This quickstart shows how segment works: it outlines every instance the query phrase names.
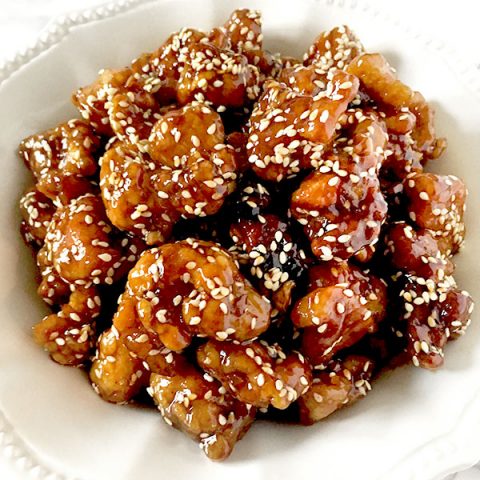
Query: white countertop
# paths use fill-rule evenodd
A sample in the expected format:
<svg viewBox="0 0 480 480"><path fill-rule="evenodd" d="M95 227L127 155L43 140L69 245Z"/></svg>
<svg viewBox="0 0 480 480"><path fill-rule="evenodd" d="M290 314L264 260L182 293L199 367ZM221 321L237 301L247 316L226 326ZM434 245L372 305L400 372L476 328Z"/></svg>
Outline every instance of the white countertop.
<svg viewBox="0 0 480 480"><path fill-rule="evenodd" d="M480 57L478 23L480 16L480 3L475 0L456 0L455 3L442 0L401 0L369 0L369 2L390 10L392 14L408 20L414 30L419 31L428 30L428 35L450 45L480 70ZM42 29L46 27L51 19L78 9L90 7L108 3L104 0L35 0L1 0L0 25L0 62L12 57L15 53L33 43ZM16 480L18 476L16 470L0 452L0 479L5 480ZM447 480L480 480L480 465L463 472L449 476ZM344 0L352 2L356 0Z"/></svg>

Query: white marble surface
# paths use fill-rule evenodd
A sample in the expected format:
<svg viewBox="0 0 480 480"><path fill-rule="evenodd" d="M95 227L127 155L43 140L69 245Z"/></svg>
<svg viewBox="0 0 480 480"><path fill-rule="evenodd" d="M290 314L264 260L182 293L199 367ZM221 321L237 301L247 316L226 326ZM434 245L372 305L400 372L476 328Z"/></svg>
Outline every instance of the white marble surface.
<svg viewBox="0 0 480 480"><path fill-rule="evenodd" d="M450 44L468 60L474 64L480 69L480 58L478 22L480 11L480 3L475 0L458 0L451 2L444 0L404 0L400 3L396 0L368 0L372 3L390 10L410 23L413 29L419 31L427 29L430 37L438 39ZM52 18L75 10L103 4L106 0L0 0L0 63L14 55L18 51L34 42L42 29L46 27ZM448 476L445 480L480 480L480 464L475 467L465 471ZM0 480L16 480L16 469L12 467L6 459L0 456ZM399 4L403 5L399 12Z"/></svg>

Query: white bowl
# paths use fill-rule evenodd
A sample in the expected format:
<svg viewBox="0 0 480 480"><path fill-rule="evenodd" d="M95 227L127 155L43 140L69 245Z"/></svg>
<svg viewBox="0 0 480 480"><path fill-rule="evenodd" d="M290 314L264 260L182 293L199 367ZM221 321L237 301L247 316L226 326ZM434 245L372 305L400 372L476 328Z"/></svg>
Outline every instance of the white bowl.
<svg viewBox="0 0 480 480"><path fill-rule="evenodd" d="M480 185L478 167L480 108L480 81L440 47L430 44L379 12L353 2L297 1L286 0L240 1L128 1L63 19L53 24L51 33L0 72L0 154L6 170L0 177L0 276L0 440L6 453L40 478L75 478L80 480L181 479L272 479L321 477L330 480L345 479L432 480L474 464L480 457L476 436L480 430L480 353L478 311L466 336L446 348L446 367L435 373L406 367L384 375L366 399L310 428L258 422L237 446L231 458L222 464L209 462L190 439L167 426L156 411L108 404L100 399L89 386L84 372L54 364L31 339L31 327L46 311L35 295L34 261L18 235L19 217L17 203L22 189L32 181L16 155L17 144L25 136L77 115L68 98L74 89L93 80L99 67L124 65L141 52L155 49L170 32L186 25L206 28L222 23L234 7L251 6L263 9L266 46L292 54L300 54L320 31L345 22L355 30L370 51L383 51L397 68L401 78L424 93L436 106L438 131L449 138L448 153L432 166L436 171L453 173L465 179L470 188L467 247L456 258L458 283L480 299L480 274L477 254L480 243Z"/></svg>

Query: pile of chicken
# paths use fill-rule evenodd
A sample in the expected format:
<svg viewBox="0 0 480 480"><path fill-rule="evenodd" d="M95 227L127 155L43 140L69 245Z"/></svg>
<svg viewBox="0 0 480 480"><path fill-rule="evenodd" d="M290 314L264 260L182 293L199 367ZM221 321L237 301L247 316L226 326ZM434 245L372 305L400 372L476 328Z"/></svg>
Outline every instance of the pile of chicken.
<svg viewBox="0 0 480 480"><path fill-rule="evenodd" d="M82 116L23 140L18 151L37 182L21 199L22 235L35 249L41 280L38 292L53 311L33 328L35 338L59 364L88 367L94 390L107 401L120 403L152 397L166 422L189 433L212 460L226 458L257 416L280 418L311 424L369 393L371 379L393 361L433 369L443 364L445 344L465 332L473 307L470 295L456 286L452 256L463 246L466 187L456 176L425 173L424 165L442 154L447 142L435 135L432 109L421 94L402 83L382 55L368 52L345 25L319 35L301 61L264 51L259 12L239 9L224 24L208 33L188 28L172 34L157 51L141 55L127 68L102 70L95 82L73 93L73 102Z"/></svg>

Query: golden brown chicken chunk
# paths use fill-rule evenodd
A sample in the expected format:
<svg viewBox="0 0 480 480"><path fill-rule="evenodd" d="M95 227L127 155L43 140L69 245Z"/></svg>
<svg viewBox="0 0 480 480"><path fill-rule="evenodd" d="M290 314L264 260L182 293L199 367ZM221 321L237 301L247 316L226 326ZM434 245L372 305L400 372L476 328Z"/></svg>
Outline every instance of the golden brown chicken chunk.
<svg viewBox="0 0 480 480"><path fill-rule="evenodd" d="M398 80L394 71L383 56L379 54L364 53L355 58L346 70L360 79L361 89L367 93L369 97L382 107L406 114L411 113L415 116L415 123L411 137L415 145L415 150L419 152L427 159L436 158L442 153L446 146L445 140L436 137L433 122L434 113L432 108L426 101L422 94L412 89Z"/></svg>
<svg viewBox="0 0 480 480"><path fill-rule="evenodd" d="M404 222L399 222L392 225L388 228L385 241L386 245L385 254L389 256L390 261L393 267L406 273L427 279L442 280L447 276L452 274L454 269L453 262L439 249L439 243L428 229L415 229Z"/></svg>
<svg viewBox="0 0 480 480"><path fill-rule="evenodd" d="M339 118L346 110L350 101L354 98L358 88L358 80L353 76L337 70L329 78L325 89L313 95L300 94L282 83L271 81L266 83L264 92L253 110L250 120L249 139L247 146L249 160L255 173L263 179L278 182L306 168L314 166L314 162L320 158L326 143L330 141L334 133Z"/></svg>
<svg viewBox="0 0 480 480"><path fill-rule="evenodd" d="M99 140L87 122L74 119L42 133L24 138L19 147L19 154L35 177L37 189L57 205L65 204L70 200L92 190L90 179L96 174L98 167L94 155L99 146Z"/></svg>
<svg viewBox="0 0 480 480"><path fill-rule="evenodd" d="M126 403L139 393L140 390L148 385L149 375L143 364L142 360L134 357L123 344L115 327L112 327L100 335L97 345L97 350L89 373L93 388L103 399L113 403Z"/></svg>
<svg viewBox="0 0 480 480"><path fill-rule="evenodd" d="M293 402L308 390L311 384L311 368L301 354L297 353L285 354L278 345L269 345L263 341L258 341L242 344L234 342L220 342L211 340L198 349L197 354L198 363L204 370L222 383L233 396L239 400L260 408L271 406L280 409L285 409Z"/></svg>
<svg viewBox="0 0 480 480"><path fill-rule="evenodd" d="M454 175L442 175L430 173L413 173L404 182L404 193L408 202L407 209L410 219L421 228L428 229L438 242L441 252L448 256L456 253L463 245L465 233L464 214L466 207L467 190L464 182Z"/></svg>
<svg viewBox="0 0 480 480"><path fill-rule="evenodd" d="M365 357L357 355L351 355L341 360L330 360L323 370L315 371L310 389L298 401L300 416L300 422L305 425L310 425L323 419L338 410L364 397L371 389L370 381L372 377L373 369L373 362Z"/></svg>
<svg viewBox="0 0 480 480"><path fill-rule="evenodd" d="M99 316L101 302L95 287L79 287L71 293L68 302L62 306L59 312L47 316L40 322L34 326L34 337L37 343L43 347L50 355L54 361L63 365L82 365L88 360L95 344L95 330L94 319Z"/></svg>
<svg viewBox="0 0 480 480"><path fill-rule="evenodd" d="M339 351L356 343L365 335L374 332L377 328L377 324L385 317L387 299L385 283L380 279L351 264L345 262L336 264L331 262L311 268L309 272L310 280L310 292L298 301L292 312L291 318L293 323L298 327L303 328L302 351L315 365L323 363L330 359Z"/></svg>
<svg viewBox="0 0 480 480"><path fill-rule="evenodd" d="M322 71L327 72L331 69L345 69L351 62L356 57L363 52L363 47L360 41L350 29L345 25L341 25L319 35L304 56L304 61L305 65L313 64Z"/></svg>
<svg viewBox="0 0 480 480"><path fill-rule="evenodd" d="M47 230L56 208L50 200L35 188L31 188L23 195L20 201L20 209L22 217L21 230L23 236L26 242L35 246L40 247L43 245Z"/></svg>
<svg viewBox="0 0 480 480"><path fill-rule="evenodd" d="M398 331L406 340L406 350L414 366L432 369L440 367L444 362L444 347L448 340L454 339L463 334L469 325L474 305L471 296L465 291L458 289L455 280L450 276L440 281L413 276L407 276L404 280L404 287L400 294L400 298L402 305L401 313L403 322L399 324Z"/></svg>
<svg viewBox="0 0 480 480"><path fill-rule="evenodd" d="M147 331L156 334L161 344L155 347L164 346L175 351L180 351L189 345L194 335L205 336L223 341L228 339L242 341L254 338L264 332L269 326L271 306L268 300L258 294L241 274L237 266L228 253L213 243L193 240L187 240L161 246L144 252L137 264L130 272L125 294L119 306L119 313L114 323L122 335L122 326L129 322L122 319L121 310L125 311L124 315L130 317L130 308L134 309L135 315Z"/></svg>
<svg viewBox="0 0 480 480"><path fill-rule="evenodd" d="M52 219L45 238L45 244L41 252L44 257L45 263L53 268L64 281L79 286L87 286L93 284L110 284L125 275L131 265L135 262L140 251L141 243L125 237L111 227L107 220L102 202L100 198L91 194L87 194L72 201L67 205L58 209Z"/></svg>
<svg viewBox="0 0 480 480"><path fill-rule="evenodd" d="M153 128L147 146L149 153L143 152L136 146L128 144L114 144L106 153L101 160L100 184L109 219L118 228L144 238L148 244L161 244L168 238L174 224L182 215L186 217L201 217L215 213L222 205L225 198L235 188L236 168L233 148L224 144L225 136L222 122L219 115L205 105L191 104L181 109L168 112L160 118Z"/></svg>
<svg viewBox="0 0 480 480"><path fill-rule="evenodd" d="M381 228L386 218L387 210L387 205L381 192L378 178L374 175L350 175L344 170L326 172L327 166L323 170L312 172L301 184L298 190L293 193L291 202L292 214L304 227L305 232L310 239L312 252L323 261L336 260L341 261L361 252L378 241Z"/></svg>
<svg viewBox="0 0 480 480"><path fill-rule="evenodd" d="M248 430L254 420L256 411L254 407L242 403L234 398L217 382L207 374L202 374L192 367L180 370L171 376L152 374L150 382L149 392L157 405L166 423L183 431L198 441L200 447L211 460L222 460L230 455L237 441L241 439Z"/></svg>

